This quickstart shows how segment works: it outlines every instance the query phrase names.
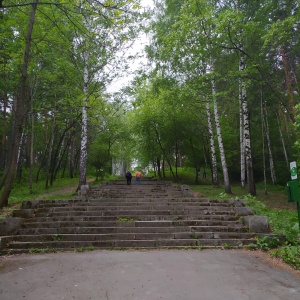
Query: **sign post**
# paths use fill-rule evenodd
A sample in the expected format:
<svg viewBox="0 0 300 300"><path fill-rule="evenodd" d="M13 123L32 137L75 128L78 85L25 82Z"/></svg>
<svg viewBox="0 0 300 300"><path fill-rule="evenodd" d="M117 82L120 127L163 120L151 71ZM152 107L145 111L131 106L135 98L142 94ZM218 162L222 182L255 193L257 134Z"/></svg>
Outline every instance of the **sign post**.
<svg viewBox="0 0 300 300"><path fill-rule="evenodd" d="M291 179L292 181L288 183L289 193L289 201L298 203L297 204L297 210L298 214L299 230L300 228L300 212L299 195L298 182L296 182L297 180L297 166L295 161L291 162L290 163L290 167ZM296 187L295 185L296 183Z"/></svg>
<svg viewBox="0 0 300 300"><path fill-rule="evenodd" d="M292 162L290 162L290 166L291 178L292 180L296 180L297 178L297 169L296 162L294 161Z"/></svg>

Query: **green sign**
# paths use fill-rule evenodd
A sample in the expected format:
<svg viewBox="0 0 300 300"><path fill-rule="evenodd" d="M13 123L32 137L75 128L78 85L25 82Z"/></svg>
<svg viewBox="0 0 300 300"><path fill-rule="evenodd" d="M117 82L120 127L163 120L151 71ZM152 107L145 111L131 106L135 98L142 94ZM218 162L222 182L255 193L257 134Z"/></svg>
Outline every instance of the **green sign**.
<svg viewBox="0 0 300 300"><path fill-rule="evenodd" d="M297 168L295 160L294 162L291 162L290 165L291 179L293 180L297 179Z"/></svg>

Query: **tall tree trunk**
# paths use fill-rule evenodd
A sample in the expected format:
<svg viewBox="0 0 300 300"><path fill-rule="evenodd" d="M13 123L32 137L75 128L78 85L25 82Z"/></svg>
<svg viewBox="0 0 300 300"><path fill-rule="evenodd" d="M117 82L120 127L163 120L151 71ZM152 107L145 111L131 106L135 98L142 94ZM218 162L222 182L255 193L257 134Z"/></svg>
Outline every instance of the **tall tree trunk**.
<svg viewBox="0 0 300 300"><path fill-rule="evenodd" d="M23 164L25 157L25 145L27 137L27 134L24 132L23 131L19 148L19 151L17 163L16 180L20 183L22 178Z"/></svg>
<svg viewBox="0 0 300 300"><path fill-rule="evenodd" d="M208 129L210 144L211 156L212 174L212 181L213 185L218 186L219 186L218 174L217 165L216 153L214 140L212 123L211 121L210 106L208 100L206 103L206 110L208 125Z"/></svg>
<svg viewBox="0 0 300 300"><path fill-rule="evenodd" d="M265 129L264 122L263 105L263 101L261 96L261 116L262 134L263 152L262 151L263 157L263 165L264 183L264 187L265 195L267 195L267 186L266 171L265 154Z"/></svg>
<svg viewBox="0 0 300 300"><path fill-rule="evenodd" d="M178 143L176 140L175 147L175 170L176 182L178 182L178 154L179 156L178 151L179 153L178 148Z"/></svg>
<svg viewBox="0 0 300 300"><path fill-rule="evenodd" d="M29 190L31 194L33 191L32 186L33 188L33 175L34 157L34 123L33 104L33 89L31 86L30 93L30 114L31 126L30 145L30 171L29 186Z"/></svg>
<svg viewBox="0 0 300 300"><path fill-rule="evenodd" d="M221 124L220 126L218 107L216 95L216 91L215 82L213 78L212 83L212 91L214 107L214 113L216 128L218 141L220 154L221 161L223 173L225 190L226 193L231 194L231 189L228 172L224 148L221 131Z"/></svg>
<svg viewBox="0 0 300 300"><path fill-rule="evenodd" d="M173 171L170 159L168 157L166 154L166 152L163 147L161 141L158 130L156 124L154 124L153 127L156 135L156 139L159 145L164 157L164 161L166 159L170 169L170 171L175 181L176 181L176 177ZM164 169L163 167L163 173L164 171ZM165 177L165 173L164 173L164 177Z"/></svg>
<svg viewBox="0 0 300 300"><path fill-rule="evenodd" d="M73 139L72 140L70 144L69 151L69 157L68 155L69 164L68 162L69 168L69 176L70 178L74 178L75 166L75 154L76 150L75 149L75 145Z"/></svg>
<svg viewBox="0 0 300 300"><path fill-rule="evenodd" d="M157 167L156 162L154 157L153 156L152 164L153 168L154 178L158 177L157 176Z"/></svg>
<svg viewBox="0 0 300 300"><path fill-rule="evenodd" d="M28 67L30 59L30 55L29 55L31 44L31 40L37 7L39 0L34 0L32 5L30 19L27 33L22 72L17 98L16 109L14 113L15 117L14 118L13 130L12 128L13 134L11 140L11 144L12 152L11 150L10 160L7 165L8 173L4 174L5 178L5 186L2 194L0 198L0 208L4 206L8 205L8 199L10 195L13 185L15 178L17 165L18 153L23 129L24 121L27 111L26 90L26 86L28 71Z"/></svg>
<svg viewBox="0 0 300 300"><path fill-rule="evenodd" d="M254 179L253 171L252 152L251 146L250 129L250 124L248 108L247 97L246 89L246 85L244 81L242 81L241 91L242 97L243 119L244 129L244 133L245 153L246 165L248 184L248 191L251 195L256 196L256 189ZM241 57L240 60L240 67L239 69L242 73L245 69L246 65L243 57Z"/></svg>
<svg viewBox="0 0 300 300"><path fill-rule="evenodd" d="M285 74L285 80L288 96L289 94L289 105L293 115L294 116L296 115L295 110L295 105L293 89L292 87L290 74L287 61L285 50L282 47L281 52L282 61L283 65Z"/></svg>
<svg viewBox="0 0 300 300"><path fill-rule="evenodd" d="M160 157L157 157L157 170L158 176L160 180L162 179L161 170L161 164Z"/></svg>
<svg viewBox="0 0 300 300"><path fill-rule="evenodd" d="M83 91L84 97L82 107L82 121L81 142L80 156L79 171L79 184L77 190L79 190L81 185L85 185L86 183L86 177L87 172L86 170L87 156L87 152L88 130L88 118L87 114L88 104L88 87L89 81L88 60L89 54L85 51L83 54L84 66L84 82Z"/></svg>
<svg viewBox="0 0 300 300"><path fill-rule="evenodd" d="M56 128L55 119L55 115L54 117L52 127L51 135L50 139L49 146L47 149L48 155L46 159L46 176L45 189L48 189L49 185L50 173L52 158L53 154L53 150L54 140Z"/></svg>
<svg viewBox="0 0 300 300"><path fill-rule="evenodd" d="M245 152L244 133L243 115L242 98L242 85L241 76L239 79L239 115L240 135L240 177L241 188L245 188L246 177L245 158ZM240 63L239 71L242 71L241 68L243 65L244 64Z"/></svg>
<svg viewBox="0 0 300 300"><path fill-rule="evenodd" d="M279 130L281 140L283 148L285 158L287 166L288 170L289 168L289 162L287 153L285 143L282 132L280 123L279 119L278 114L276 114L277 122Z"/></svg>
<svg viewBox="0 0 300 300"><path fill-rule="evenodd" d="M267 111L265 105L263 105L263 116L262 114L263 119L263 123L265 127L265 132L268 149L269 156L269 160L271 176L272 181L275 186L277 182L273 158L271 147L271 143L270 138L268 121L267 116Z"/></svg>
<svg viewBox="0 0 300 300"><path fill-rule="evenodd" d="M56 147L56 149L53 156L52 163L50 170L51 170L51 176L50 183L51 187L56 178L56 176L61 165L62 159L70 142L71 138L72 137L66 138L67 133L70 130L75 126L76 122L77 121L71 121L67 126L62 132ZM67 145L63 144L67 143ZM75 130L74 133L75 135Z"/></svg>
<svg viewBox="0 0 300 300"><path fill-rule="evenodd" d="M8 99L7 94L5 91L3 94L3 112L2 129L1 136L0 155L0 170L3 169L5 169L6 155L6 131L7 119L6 112L7 114Z"/></svg>

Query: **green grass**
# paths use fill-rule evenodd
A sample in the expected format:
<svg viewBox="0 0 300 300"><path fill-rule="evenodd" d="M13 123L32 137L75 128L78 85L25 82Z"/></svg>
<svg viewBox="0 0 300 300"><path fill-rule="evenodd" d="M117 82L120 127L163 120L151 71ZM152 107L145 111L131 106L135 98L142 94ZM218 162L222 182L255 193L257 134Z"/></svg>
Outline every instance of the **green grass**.
<svg viewBox="0 0 300 300"><path fill-rule="evenodd" d="M236 185L231 186L233 194L229 195L224 192L224 187L221 186L217 188L207 185L203 186L195 185L189 186L193 191L204 197L219 199L243 199L246 201L246 205L252 208L253 212L257 215L262 215L267 216L272 232L276 234L284 235L286 238L286 242L282 245L277 238L265 238L257 239L257 242L250 250L260 249L265 251L269 251L270 255L281 259L295 269L300 270L300 233L298 216L295 203L288 203L285 187L281 186L268 186L266 195L262 184L257 184L257 196L255 197L248 194L246 189L242 189ZM274 250L270 249L277 248Z"/></svg>
<svg viewBox="0 0 300 300"><path fill-rule="evenodd" d="M32 192L31 190L30 192L29 185L25 183L19 184L14 184L14 187L10 195L9 200L9 204L21 203L24 200L33 200L37 199L42 195L50 194L61 190L64 188L74 186L74 191L75 193L76 186L78 183L78 178L75 178L71 179L60 179L55 181L52 187L45 189L45 182L41 181L38 183L33 184Z"/></svg>
<svg viewBox="0 0 300 300"><path fill-rule="evenodd" d="M117 219L117 222L130 222L134 221L134 219L130 217L121 217Z"/></svg>

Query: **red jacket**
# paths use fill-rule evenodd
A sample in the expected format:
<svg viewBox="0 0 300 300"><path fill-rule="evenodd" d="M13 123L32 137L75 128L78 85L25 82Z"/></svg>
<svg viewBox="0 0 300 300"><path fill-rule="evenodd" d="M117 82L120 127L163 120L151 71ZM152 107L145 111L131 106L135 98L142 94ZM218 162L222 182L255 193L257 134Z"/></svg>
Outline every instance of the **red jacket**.
<svg viewBox="0 0 300 300"><path fill-rule="evenodd" d="M137 178L141 178L142 177L142 173L139 171L138 171L135 176Z"/></svg>

